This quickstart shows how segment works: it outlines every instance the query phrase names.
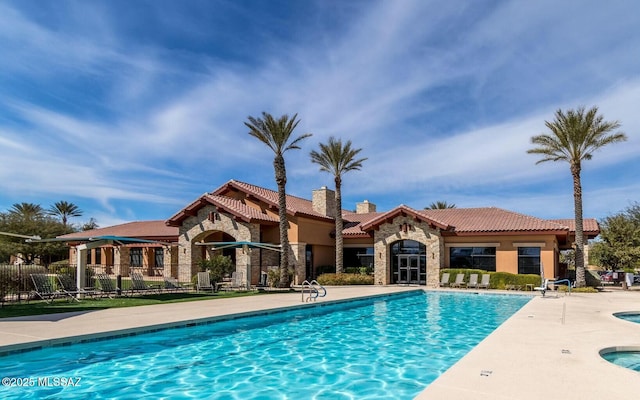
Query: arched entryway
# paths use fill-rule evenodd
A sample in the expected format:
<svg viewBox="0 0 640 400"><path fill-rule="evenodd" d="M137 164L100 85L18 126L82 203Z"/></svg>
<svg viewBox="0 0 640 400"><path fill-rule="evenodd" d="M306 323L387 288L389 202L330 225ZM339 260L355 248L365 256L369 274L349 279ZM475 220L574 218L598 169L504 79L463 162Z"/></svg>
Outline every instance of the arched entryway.
<svg viewBox="0 0 640 400"><path fill-rule="evenodd" d="M229 256L235 266L236 262L236 248L224 248L220 250L213 250L213 247L209 246L198 246L200 251L200 259L204 260L207 259L211 259L212 256L217 255ZM237 240L234 237L224 232L220 231L215 231L211 232L206 232L203 237L198 237L198 241L206 243L217 242L233 242Z"/></svg>
<svg viewBox="0 0 640 400"><path fill-rule="evenodd" d="M427 277L426 252L426 246L423 244L414 240L402 240L394 242L390 245L391 265L391 284L414 284L425 285Z"/></svg>

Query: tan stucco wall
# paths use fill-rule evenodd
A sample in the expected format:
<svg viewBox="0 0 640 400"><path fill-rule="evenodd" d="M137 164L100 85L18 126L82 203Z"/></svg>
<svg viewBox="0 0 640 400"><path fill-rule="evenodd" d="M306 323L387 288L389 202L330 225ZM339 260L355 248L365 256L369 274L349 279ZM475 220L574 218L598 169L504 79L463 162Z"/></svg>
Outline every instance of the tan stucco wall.
<svg viewBox="0 0 640 400"><path fill-rule="evenodd" d="M304 218L298 218L299 234L299 240L307 243L332 246L335 246L335 240L329 235L335 228L335 224L332 222L328 222Z"/></svg>
<svg viewBox="0 0 640 400"><path fill-rule="evenodd" d="M450 267L450 244L467 244L477 246L483 246L492 247L497 245L496 252L496 271L501 272L518 273L518 247L525 245L528 247L541 247L541 262L543 263L546 277L554 277L557 272L557 243L554 235L522 235L500 236L488 235L484 236L458 237L445 237L444 268Z"/></svg>

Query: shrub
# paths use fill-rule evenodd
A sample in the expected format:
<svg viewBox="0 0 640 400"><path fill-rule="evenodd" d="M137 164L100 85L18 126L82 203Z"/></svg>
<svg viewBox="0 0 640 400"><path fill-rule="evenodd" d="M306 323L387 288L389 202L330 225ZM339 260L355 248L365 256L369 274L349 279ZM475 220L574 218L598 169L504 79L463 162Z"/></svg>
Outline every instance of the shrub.
<svg viewBox="0 0 640 400"><path fill-rule="evenodd" d="M233 262L229 256L216 255L207 260L200 260L199 265L200 271L208 271L209 273L211 282L215 284L222 281L225 275L231 274L235 270L235 266ZM192 278L192 283L197 283L197 275Z"/></svg>
<svg viewBox="0 0 640 400"><path fill-rule="evenodd" d="M465 273L465 280L467 283L469 279L469 275L475 273L479 275L479 282L481 275L490 274L490 288L495 289L505 289L507 285L512 285L524 287L528 284L539 286L541 283L541 279L539 275L531 274L515 274L504 272L492 272L475 269L442 269L440 272L440 278L444 272L450 273L449 283L454 282L457 274L461 273Z"/></svg>
<svg viewBox="0 0 640 400"><path fill-rule="evenodd" d="M359 273L355 274L347 273L338 274L332 273L326 273L321 275L317 279L318 283L322 285L329 285L333 286L342 285L374 285L374 277L370 275L364 275Z"/></svg>

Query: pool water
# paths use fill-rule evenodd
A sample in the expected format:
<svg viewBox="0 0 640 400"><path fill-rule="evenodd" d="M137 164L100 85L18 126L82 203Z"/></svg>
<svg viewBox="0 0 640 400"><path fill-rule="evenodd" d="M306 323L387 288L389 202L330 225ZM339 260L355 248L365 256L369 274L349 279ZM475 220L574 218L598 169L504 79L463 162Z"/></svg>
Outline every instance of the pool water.
<svg viewBox="0 0 640 400"><path fill-rule="evenodd" d="M131 336L42 349L0 357L0 376L21 378L64 377L80 379L79 386L0 387L0 399L64 398L69 399L145 398L202 399L412 399L427 386L531 299L525 296L415 291L409 294L373 298L242 318L181 328L167 329Z"/></svg>
<svg viewBox="0 0 640 400"><path fill-rule="evenodd" d="M613 315L621 319L626 320L631 322L640 323L640 313L618 313Z"/></svg>
<svg viewBox="0 0 640 400"><path fill-rule="evenodd" d="M616 351L608 353L602 355L603 358L612 363L625 368L640 372L640 351Z"/></svg>

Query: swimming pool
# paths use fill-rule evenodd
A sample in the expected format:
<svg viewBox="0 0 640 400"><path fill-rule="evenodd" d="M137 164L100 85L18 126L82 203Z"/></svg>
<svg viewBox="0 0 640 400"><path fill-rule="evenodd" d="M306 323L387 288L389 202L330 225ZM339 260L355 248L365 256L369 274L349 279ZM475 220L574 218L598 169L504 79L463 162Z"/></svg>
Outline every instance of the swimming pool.
<svg viewBox="0 0 640 400"><path fill-rule="evenodd" d="M619 313L615 313L614 316L621 319L626 320L631 322L640 323L640 312L623 312Z"/></svg>
<svg viewBox="0 0 640 400"><path fill-rule="evenodd" d="M131 336L11 354L0 358L0 377L26 378L27 387L0 386L0 397L4 399L47 398L160 398L184 399L201 398L231 399L411 399L531 299L526 296L415 291L409 294L373 298L236 319L175 329L168 329ZM54 385L63 378L69 378L80 386Z"/></svg>

